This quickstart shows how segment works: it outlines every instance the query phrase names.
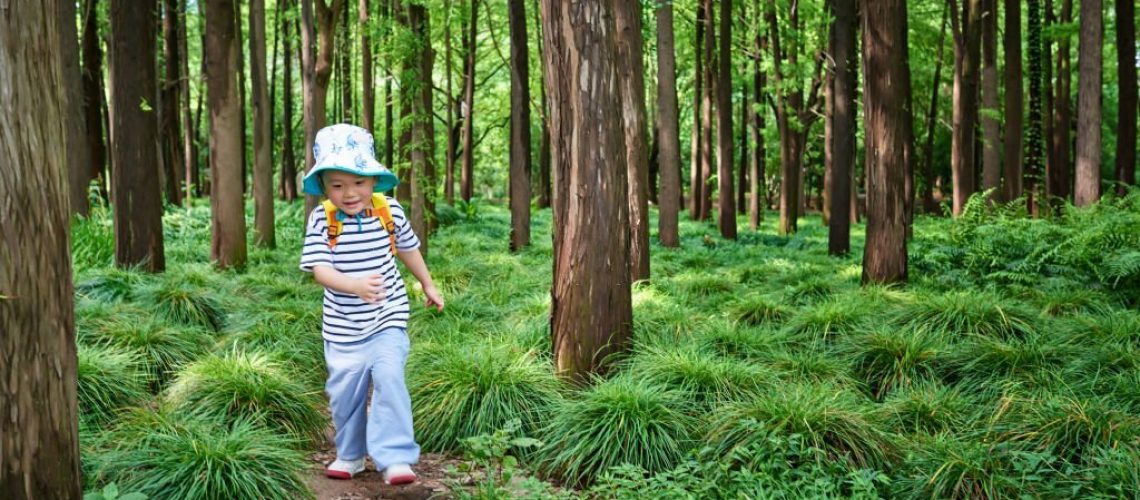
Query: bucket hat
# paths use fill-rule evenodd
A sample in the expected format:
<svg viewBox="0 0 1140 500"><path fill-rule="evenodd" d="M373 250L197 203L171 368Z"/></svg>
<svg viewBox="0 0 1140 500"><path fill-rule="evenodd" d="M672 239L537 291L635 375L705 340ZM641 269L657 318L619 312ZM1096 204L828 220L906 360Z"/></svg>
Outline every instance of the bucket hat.
<svg viewBox="0 0 1140 500"><path fill-rule="evenodd" d="M303 193L320 197L323 193L320 177L320 172L328 170L336 170L362 176L376 177L374 192L382 192L390 190L400 183L398 178L389 170L376 160L374 150L374 139L366 129L348 124L337 124L322 128L317 132L313 146L314 166L303 178Z"/></svg>

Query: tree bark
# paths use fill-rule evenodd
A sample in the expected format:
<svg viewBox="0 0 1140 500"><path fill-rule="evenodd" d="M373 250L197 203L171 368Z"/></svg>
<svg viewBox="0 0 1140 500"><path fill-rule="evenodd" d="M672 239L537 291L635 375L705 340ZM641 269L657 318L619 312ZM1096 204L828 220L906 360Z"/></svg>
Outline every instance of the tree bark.
<svg viewBox="0 0 1140 500"><path fill-rule="evenodd" d="M1036 210L1034 198L1039 184L1038 180L1043 170L1044 165L1042 104L1044 91L1042 77L1042 31L1040 5L1040 0L1027 0L1027 49L1029 97L1024 168L1025 189L1029 194L1027 205L1030 211Z"/></svg>
<svg viewBox="0 0 1140 500"><path fill-rule="evenodd" d="M967 0L962 11L960 21L956 0L951 0L952 10L951 15L955 44L955 74L953 96L953 117L951 159L953 191L953 200L952 211L955 216L960 215L968 198L975 192L975 133L978 114L978 93L981 28L982 0ZM959 22L965 25L960 27Z"/></svg>
<svg viewBox="0 0 1140 500"><path fill-rule="evenodd" d="M411 221L413 228L420 237L422 253L427 256L429 248L429 238L433 228L431 222L434 218L434 188L436 184L434 166L434 132L432 112L432 83L431 78L434 62L434 56L430 42L429 14L423 5L408 3L408 22L417 41L418 50L408 62L413 64L412 81L405 83L410 92L406 97L410 98L413 117L409 153L411 176L410 182L412 205Z"/></svg>
<svg viewBox="0 0 1140 500"><path fill-rule="evenodd" d="M1058 44L1056 66L1056 93L1052 100L1053 104L1052 124L1050 138L1052 142L1050 149L1052 153L1048 159L1045 171L1047 201L1053 211L1059 210L1064 201L1069 198L1072 181L1069 174L1072 168L1070 149L1072 141L1071 69L1069 36L1061 38ZM1072 21L1072 0L1065 0L1062 4L1060 22L1067 24ZM1044 82L1048 89L1049 78L1045 78ZM1048 63L1048 50L1043 58Z"/></svg>
<svg viewBox="0 0 1140 500"><path fill-rule="evenodd" d="M446 86L445 90L446 116L445 128L447 141L445 156L445 184L444 189L445 199L448 204L454 204L454 174L457 151L457 133L458 129L455 120L456 100L453 92L452 77L453 77L451 19L452 8L450 0L445 0L446 17L444 22L445 66L445 76Z"/></svg>
<svg viewBox="0 0 1140 500"><path fill-rule="evenodd" d="M177 0L163 0L163 29L164 75L161 92L160 132L162 163L165 172L164 187L167 202L173 205L181 205L181 181L184 177L183 141L179 125L181 114L179 73L181 55L178 39L178 23L179 9Z"/></svg>
<svg viewBox="0 0 1140 500"><path fill-rule="evenodd" d="M941 72L943 65L943 52L946 30L948 11L948 7L943 9L939 40L937 51L930 103L927 116L925 144L923 154L924 183L922 196L924 211L929 214L936 213L938 209L933 197L933 187L935 183L935 178L933 166L933 148L938 112L938 98L940 93L939 88L941 84Z"/></svg>
<svg viewBox="0 0 1140 500"><path fill-rule="evenodd" d="M1103 59L1102 49L1103 33L1102 0L1081 0L1080 25L1078 112L1076 146L1076 173L1074 195L1074 205L1079 206L1089 206L1100 198L1101 162L1101 107Z"/></svg>
<svg viewBox="0 0 1140 500"><path fill-rule="evenodd" d="M657 82L658 158L660 171L659 222L658 232L661 245L665 247L676 247L680 246L678 227L678 221L681 199L678 100L676 84L675 45L673 27L673 8L671 2L657 3L656 24L658 77Z"/></svg>
<svg viewBox="0 0 1140 500"><path fill-rule="evenodd" d="M74 4L67 6L17 0L6 5L7 13L0 19L0 98L0 155L7 163L0 171L0 205L10 211L34 207L34 214L0 217L0 323L5 331L0 337L0 359L4 359L0 390L0 497L10 499L81 498L78 439L76 382L77 362L74 324L68 190L69 148L66 121L78 121L70 107L66 78L79 80L78 67L64 75L61 43L77 43L60 33L60 10L71 8L70 27L75 25Z"/></svg>
<svg viewBox="0 0 1140 500"><path fill-rule="evenodd" d="M735 215L733 177L733 145L731 97L731 32L732 0L721 0L718 58L718 83L716 87L718 122L718 139L719 145L717 162L718 166L718 223L721 235L726 239L735 239L737 234Z"/></svg>
<svg viewBox="0 0 1140 500"><path fill-rule="evenodd" d="M241 182L241 104L238 91L238 56L239 52L235 11L237 7L232 0L207 0L206 13L207 95L210 117L210 169L213 187L210 199L212 215L211 236L211 258L219 268L242 268L246 262L247 248Z"/></svg>
<svg viewBox="0 0 1140 500"><path fill-rule="evenodd" d="M510 153L510 193L511 225L510 248L512 252L521 251L530 244L530 183L531 161L531 136L528 52L525 5L523 0L509 0L509 17L511 48L511 111L510 128L511 132Z"/></svg>
<svg viewBox="0 0 1140 500"><path fill-rule="evenodd" d="M691 127L690 176L690 189L689 210L690 220L701 220L701 202L703 195L704 187L701 182L702 153L703 149L702 102L704 91L703 79L705 61L704 57L705 29L707 13L704 0L698 0L696 7L696 15L694 45L694 57L693 98L692 113L693 123Z"/></svg>
<svg viewBox="0 0 1140 500"><path fill-rule="evenodd" d="M981 82L982 104L981 122L983 131L982 190L995 189L991 199L999 199L1000 194L995 191L1001 183L1001 155L999 144L1001 139L997 114L999 110L997 59L998 32L997 27L997 0L982 0L982 59Z"/></svg>
<svg viewBox="0 0 1140 500"><path fill-rule="evenodd" d="M84 116L86 132L86 146L89 151L85 187L89 186L92 180L97 180L98 187L97 191L103 199L107 199L105 187L107 157L106 144L104 136L104 119L102 108L105 97L103 89L103 77L101 45L98 30L97 0L85 0L83 15L84 30L82 44L82 54L83 58L82 77L84 100ZM85 190L83 206L72 208L83 215L88 207Z"/></svg>
<svg viewBox="0 0 1140 500"><path fill-rule="evenodd" d="M540 85L540 101L539 108L541 124L541 133L539 151L539 163L537 185L537 206L541 209L550 208L553 202L551 189L552 179L549 121L549 105L545 85ZM536 36L537 53L540 61L544 60L544 50L542 40L542 25L538 8L536 6L534 13ZM545 65L540 63L540 79L545 80Z"/></svg>
<svg viewBox="0 0 1140 500"><path fill-rule="evenodd" d="M282 31L284 60L283 77L283 104L282 121L284 140L282 144L282 171L280 179L280 185L281 195L284 200L291 202L297 198L296 160L294 155L293 140L294 135L293 124L293 66L292 39L289 28L291 23L285 21Z"/></svg>
<svg viewBox="0 0 1140 500"><path fill-rule="evenodd" d="M1138 91L1136 59L1135 3L1127 0L1116 0L1115 4L1116 34L1119 73L1118 126L1116 149L1116 170L1117 194L1123 196L1128 191L1126 186L1135 185L1135 175L1137 156L1137 133Z"/></svg>
<svg viewBox="0 0 1140 500"><path fill-rule="evenodd" d="M907 253L904 188L906 169L905 160L904 101L898 99L897 85L909 76L905 73L906 41L906 0L863 0L863 47L867 106L864 116L869 155L868 154L867 235L864 253L862 281L866 283L893 283L907 281Z"/></svg>
<svg viewBox="0 0 1140 500"><path fill-rule="evenodd" d="M360 27L361 45L362 115L363 127L371 133L375 134L375 93L373 77L372 37L370 31L371 24L369 20L369 0L358 0L358 16Z"/></svg>
<svg viewBox="0 0 1140 500"><path fill-rule="evenodd" d="M158 175L157 129L158 125L153 107L157 81L156 68L157 2L142 6L135 2L113 0L111 8L112 50L112 153L116 170L113 176L114 223L116 250L115 263L121 267L142 266L150 272L162 272L165 267L162 228L162 196Z"/></svg>
<svg viewBox="0 0 1140 500"><path fill-rule="evenodd" d="M750 111L752 126L750 130L753 147L750 157L750 229L754 231L758 230L767 206L767 192L765 180L765 147L760 133L764 128L763 99L762 95L766 84L766 75L762 72L760 63L765 44L761 30L758 26L754 44L755 56L753 63L753 100L754 106ZM754 0L754 8L758 21L762 15L760 8L759 0Z"/></svg>
<svg viewBox="0 0 1140 500"><path fill-rule="evenodd" d="M268 99L265 74L266 60L265 8L263 0L250 0L250 76L252 88L254 169L255 227L255 244L264 248L275 248L274 216L273 205L273 170L271 154L271 130L269 120L269 114L272 104Z"/></svg>
<svg viewBox="0 0 1140 500"><path fill-rule="evenodd" d="M556 169L557 189L554 213L554 264L551 329L555 367L561 376L583 384L591 374L605 371L608 355L629 349L632 326L631 286L629 280L629 232L612 229L628 227L629 221L622 126L609 116L619 105L620 95L616 59L616 31L612 2L563 2L556 0L541 0L547 88L551 103L552 162ZM563 75L579 75L572 79Z"/></svg>
<svg viewBox="0 0 1140 500"><path fill-rule="evenodd" d="M351 28L348 1L342 4L342 9L333 12L333 16L340 16L340 22L345 27L336 31L340 46L336 49L338 77L340 90L340 111L338 123L358 123L354 111L352 89Z"/></svg>
<svg viewBox="0 0 1140 500"><path fill-rule="evenodd" d="M478 0L471 0L469 24L464 44L466 51L464 78L464 102L462 110L463 127L462 134L463 150L462 154L460 195L464 201L470 202L473 192L473 118L474 84L476 65L476 45Z"/></svg>
<svg viewBox="0 0 1140 500"><path fill-rule="evenodd" d="M856 109L856 96L858 77L857 31L858 27L857 0L833 0L834 13L835 47L834 58L836 67L833 89L832 146L832 174L827 178L831 217L828 222L829 236L829 255L844 255L850 251L850 234L851 180L855 165Z"/></svg>
<svg viewBox="0 0 1140 500"><path fill-rule="evenodd" d="M752 105L751 98L751 93L748 85L741 85L741 97L740 116L741 132L739 136L738 172L736 179L736 214L745 216L747 208L747 197L749 173L749 140L748 131L749 110Z"/></svg>
<svg viewBox="0 0 1140 500"><path fill-rule="evenodd" d="M306 142L306 173L311 169L314 163L312 148L316 132L326 124L326 101L332 70L334 39L337 21L335 13L342 12L344 0L332 0L331 6L324 0L315 0L311 3L306 0L302 0L302 37L303 81L308 81L307 90L303 91L308 104L305 108L304 115ZM316 18L317 28L317 54L312 54L313 24L314 13ZM318 201L317 197L306 196L306 215L314 208Z"/></svg>
<svg viewBox="0 0 1140 500"><path fill-rule="evenodd" d="M58 34L61 53L61 69L64 87L66 91L67 114L70 118L66 120L65 146L67 151L67 166L70 204L72 213L87 215L89 208L87 192L91 179L91 154L88 144L87 121L80 116L85 117L84 81L80 66L80 49L76 23L76 6L74 1L57 2L57 13L61 22Z"/></svg>
<svg viewBox="0 0 1140 500"><path fill-rule="evenodd" d="M631 282L650 278L648 194L648 145L647 140L641 19L640 2L615 2L613 7L616 29L617 68L621 97L621 109L625 146L624 162L627 169L630 243L629 270Z"/></svg>
<svg viewBox="0 0 1140 500"><path fill-rule="evenodd" d="M1021 36L1021 8L1019 0L1004 0L1005 14L1003 45L1005 57L1004 77L1005 81L1005 93L1004 110L1005 124L1003 141L1004 145L1004 181L1002 185L1002 200L1009 203L1022 195L1022 145L1023 125L1023 86Z"/></svg>
<svg viewBox="0 0 1140 500"><path fill-rule="evenodd" d="M713 173L713 103L716 98L714 94L716 82L715 77L716 68L714 60L714 48L716 40L716 33L715 14L713 6L713 0L704 0L705 16L703 21L705 25L704 62L702 69L703 90L702 94L701 123L700 175L701 193L698 220L706 220L711 216L712 201L710 181Z"/></svg>
<svg viewBox="0 0 1140 500"><path fill-rule="evenodd" d="M189 207L193 196L200 194L198 186L197 163L198 152L197 137L191 112L189 60L187 46L187 29L185 17L185 2L178 0L178 7L179 11L178 34L180 52L184 56L180 58L179 81L179 89L181 93L180 113L182 129L182 137L184 186L183 201Z"/></svg>

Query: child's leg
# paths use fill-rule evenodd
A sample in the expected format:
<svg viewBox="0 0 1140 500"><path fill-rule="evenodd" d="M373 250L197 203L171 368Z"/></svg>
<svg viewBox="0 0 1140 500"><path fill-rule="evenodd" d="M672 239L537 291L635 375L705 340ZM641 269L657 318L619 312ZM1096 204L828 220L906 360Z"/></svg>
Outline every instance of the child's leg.
<svg viewBox="0 0 1140 500"><path fill-rule="evenodd" d="M410 345L406 332L399 328L379 333L373 350L372 377L374 388L367 432L369 452L378 470L383 470L392 464L412 464L418 461L420 448L414 439L410 398L405 382L404 369Z"/></svg>
<svg viewBox="0 0 1140 500"><path fill-rule="evenodd" d="M332 418L335 425L335 441L338 458L345 460L355 460L363 457L366 451L366 404L370 380L368 365L370 361L369 345L367 341L344 344L325 341L325 357L329 375L326 385Z"/></svg>

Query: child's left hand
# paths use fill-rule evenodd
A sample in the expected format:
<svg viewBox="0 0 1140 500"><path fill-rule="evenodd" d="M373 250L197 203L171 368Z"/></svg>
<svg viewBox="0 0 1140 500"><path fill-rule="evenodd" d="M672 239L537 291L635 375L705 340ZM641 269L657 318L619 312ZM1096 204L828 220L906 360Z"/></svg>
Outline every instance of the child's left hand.
<svg viewBox="0 0 1140 500"><path fill-rule="evenodd" d="M426 307L431 307L434 305L438 311L442 311L444 307L444 301L438 290L433 286L428 286L423 288L423 292L426 298Z"/></svg>

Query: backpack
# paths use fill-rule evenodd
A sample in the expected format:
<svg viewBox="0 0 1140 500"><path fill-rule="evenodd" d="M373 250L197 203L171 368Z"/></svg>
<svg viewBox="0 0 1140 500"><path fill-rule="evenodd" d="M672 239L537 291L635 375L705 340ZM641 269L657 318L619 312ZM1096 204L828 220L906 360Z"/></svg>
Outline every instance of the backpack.
<svg viewBox="0 0 1140 500"><path fill-rule="evenodd" d="M390 242L390 247L392 254L397 254L395 225L391 210L385 196L380 193L373 193L372 198L372 207L363 210L357 215L365 217L378 217L388 233ZM338 209L330 200L325 200L322 204L326 214L328 230L329 249L335 248L338 236L343 232L343 222L338 220L336 216Z"/></svg>

